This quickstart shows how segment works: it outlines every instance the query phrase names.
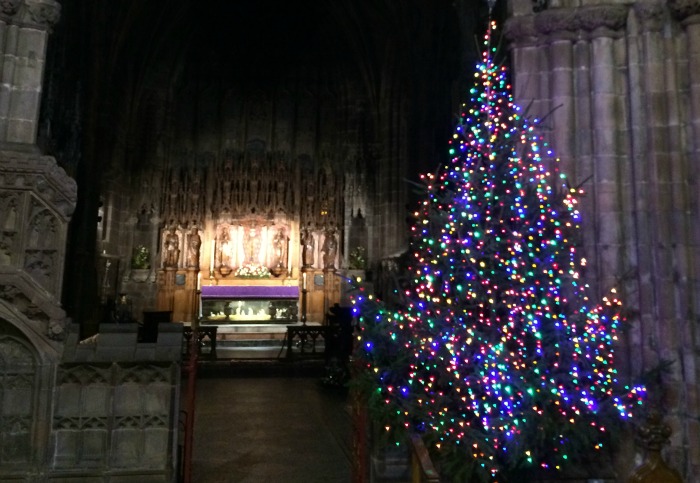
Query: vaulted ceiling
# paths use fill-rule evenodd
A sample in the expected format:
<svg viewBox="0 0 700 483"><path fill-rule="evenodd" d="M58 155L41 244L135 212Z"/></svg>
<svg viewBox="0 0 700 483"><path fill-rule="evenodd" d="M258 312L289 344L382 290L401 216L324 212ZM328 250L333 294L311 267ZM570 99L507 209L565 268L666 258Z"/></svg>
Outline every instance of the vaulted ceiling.
<svg viewBox="0 0 700 483"><path fill-rule="evenodd" d="M463 100L477 54L476 34L485 28L488 9L484 0L61 0L61 18L49 40L38 142L45 154L52 155L78 183L78 203L71 225L68 255L75 273L91 273L96 243L95 226L102 188L106 180L122 179L149 164L158 154L168 118L187 117L186 103L197 103L201 94L215 92L226 98L232 85L274 89L284 85L318 86L340 92L345 100L363 106L365 112L388 113L393 102L407 103L404 138L411 140L403 162L415 173L433 169L445 147L459 103ZM66 285L76 288L63 295L74 300L66 305L81 308L92 283L88 277Z"/></svg>
<svg viewBox="0 0 700 483"><path fill-rule="evenodd" d="M487 8L485 0L299 0L293 2L277 0L119 0L62 0L62 17L50 40L40 142L44 150L51 154L74 176L79 163L99 157L101 166L115 143L129 142L143 145L138 136L153 136L145 106L160 97L201 90L232 83L271 87L290 82L323 82L333 85L354 85L365 102L377 104L388 91L398 89L413 100L430 142L443 142L454 108L440 99L458 100L460 92L451 92L457 79L467 77L475 58L474 33L484 27Z"/></svg>

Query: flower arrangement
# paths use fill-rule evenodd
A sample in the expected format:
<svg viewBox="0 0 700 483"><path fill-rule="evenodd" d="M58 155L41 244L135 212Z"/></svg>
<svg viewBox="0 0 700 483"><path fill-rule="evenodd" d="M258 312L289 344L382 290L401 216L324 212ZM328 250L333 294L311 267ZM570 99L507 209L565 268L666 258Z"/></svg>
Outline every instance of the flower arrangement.
<svg viewBox="0 0 700 483"><path fill-rule="evenodd" d="M150 251L145 245L139 245L134 248L131 261L131 265L132 269L150 269Z"/></svg>
<svg viewBox="0 0 700 483"><path fill-rule="evenodd" d="M238 268L233 276L240 278L269 278L271 274L268 268L264 266L257 264L247 264Z"/></svg>
<svg viewBox="0 0 700 483"><path fill-rule="evenodd" d="M366 257L365 253L366 251L363 246L357 246L350 252L349 257L349 268L352 270L364 270L366 267Z"/></svg>

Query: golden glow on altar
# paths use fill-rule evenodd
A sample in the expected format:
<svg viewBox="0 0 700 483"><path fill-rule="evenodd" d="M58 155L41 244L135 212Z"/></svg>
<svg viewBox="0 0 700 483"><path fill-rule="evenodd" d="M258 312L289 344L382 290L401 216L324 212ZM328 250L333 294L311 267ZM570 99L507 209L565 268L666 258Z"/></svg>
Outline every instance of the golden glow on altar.
<svg viewBox="0 0 700 483"><path fill-rule="evenodd" d="M263 310L259 310L258 312L254 312L251 310L246 311L248 312L244 312L233 314L227 315L222 312L216 314L211 312L208 319L214 321L228 320L235 321L262 321L271 319L271 315Z"/></svg>

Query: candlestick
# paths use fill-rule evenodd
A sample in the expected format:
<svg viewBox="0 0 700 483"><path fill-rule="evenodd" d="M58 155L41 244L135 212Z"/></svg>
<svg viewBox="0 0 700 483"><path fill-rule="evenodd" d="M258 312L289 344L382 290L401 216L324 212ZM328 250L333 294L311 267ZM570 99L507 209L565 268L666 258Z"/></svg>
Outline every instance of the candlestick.
<svg viewBox="0 0 700 483"><path fill-rule="evenodd" d="M307 297L308 293L307 288L307 272L303 269L302 276L302 283L301 306L301 320L303 325L306 326L307 316Z"/></svg>
<svg viewBox="0 0 700 483"><path fill-rule="evenodd" d="M287 247L286 245L287 253L287 266L288 272L291 276L292 269L290 244L290 240L288 236L287 239Z"/></svg>
<svg viewBox="0 0 700 483"><path fill-rule="evenodd" d="M212 240L211 243L210 265L210 276L213 276L215 260L215 240Z"/></svg>

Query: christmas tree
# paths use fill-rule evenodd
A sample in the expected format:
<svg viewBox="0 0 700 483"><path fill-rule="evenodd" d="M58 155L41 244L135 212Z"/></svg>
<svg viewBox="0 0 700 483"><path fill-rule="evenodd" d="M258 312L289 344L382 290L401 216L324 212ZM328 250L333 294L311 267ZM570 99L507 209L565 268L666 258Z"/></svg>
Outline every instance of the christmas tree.
<svg viewBox="0 0 700 483"><path fill-rule="evenodd" d="M516 471L561 469L576 459L607 448L611 426L630 418L644 397L644 387L625 387L619 382L613 356L621 321L621 304L613 292L599 304L590 303L583 277L585 262L577 250L581 220L577 206L581 191L569 186L545 140L538 134L538 121L528 119L512 99L506 68L493 63L496 50L491 44L496 25L490 22L469 103L465 104L449 146L450 161L437 172L423 177L425 194L415 215L411 237L411 286L406 289L404 306L393 309L361 293L356 300L362 331L358 356L366 369L358 381L366 383L371 414L391 435L406 431L420 434L440 464L443 474L501 482Z"/></svg>

